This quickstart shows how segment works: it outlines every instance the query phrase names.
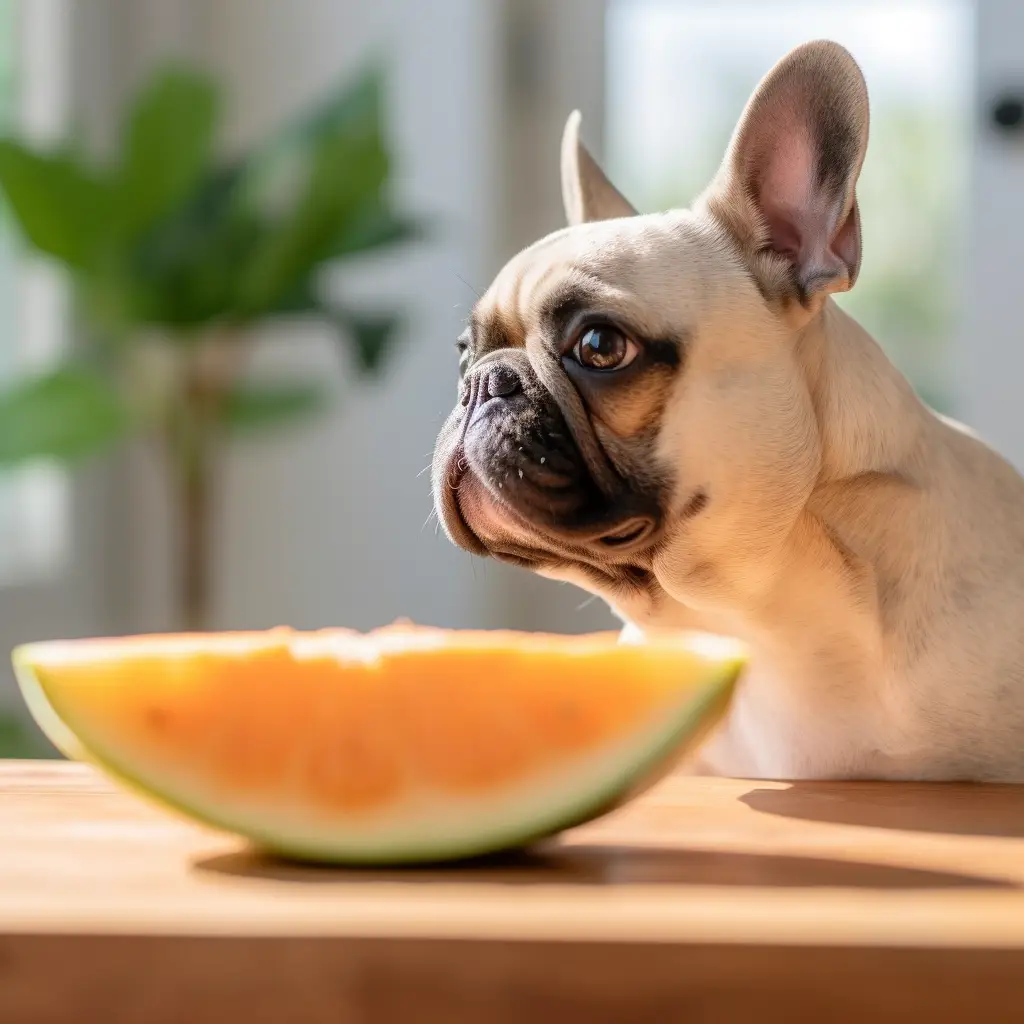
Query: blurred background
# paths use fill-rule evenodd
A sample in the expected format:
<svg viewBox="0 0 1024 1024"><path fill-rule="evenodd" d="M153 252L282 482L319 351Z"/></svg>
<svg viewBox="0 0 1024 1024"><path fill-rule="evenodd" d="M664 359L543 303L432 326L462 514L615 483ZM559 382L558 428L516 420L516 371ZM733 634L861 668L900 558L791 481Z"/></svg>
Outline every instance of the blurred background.
<svg viewBox="0 0 1024 1024"><path fill-rule="evenodd" d="M186 623L215 629L378 625L399 616L441 625L585 630L610 624L604 608L576 590L469 557L450 545L432 521L428 466L433 440L455 397L455 340L476 296L511 253L562 223L557 165L561 126L573 106L584 111L584 137L641 212L686 204L709 180L751 88L791 46L821 36L844 42L864 68L872 98L872 140L860 187L865 265L856 291L840 300L867 324L933 407L968 421L1013 460L1024 466L1024 404L1016 394L1024 360L1018 280L1024 222L1024 12L1015 0L432 0L291 0L0 0L0 542L0 649L33 638L174 629ZM22 727L12 678L0 668L0 753L35 749Z"/></svg>

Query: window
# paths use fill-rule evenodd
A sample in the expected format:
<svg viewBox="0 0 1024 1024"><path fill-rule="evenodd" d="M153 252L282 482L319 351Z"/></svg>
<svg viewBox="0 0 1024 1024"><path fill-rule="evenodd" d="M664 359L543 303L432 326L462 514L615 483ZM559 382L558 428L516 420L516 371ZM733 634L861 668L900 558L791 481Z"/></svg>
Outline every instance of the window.
<svg viewBox="0 0 1024 1024"><path fill-rule="evenodd" d="M67 96L69 0L0 0L0 134L21 133L37 138L56 138L64 125ZM62 567L66 556L70 492L66 474L54 466L35 465L0 471L0 587L52 576ZM63 284L53 269L27 260L21 255L10 215L0 199L0 387L21 373L42 368L64 345L65 324Z"/></svg>
<svg viewBox="0 0 1024 1024"><path fill-rule="evenodd" d="M787 50L811 38L832 38L848 48L864 69L871 99L871 139L859 187L865 261L855 290L837 299L875 336L929 404L943 412L952 412L951 348L958 318L955 255L961 248L963 225L958 217L967 190L973 41L971 4L944 0L814 3L803 0L779 0L770 4L747 0L663 2L656 0L609 0L607 30L607 163L614 178L642 212L688 204L713 176L743 106L759 79Z"/></svg>

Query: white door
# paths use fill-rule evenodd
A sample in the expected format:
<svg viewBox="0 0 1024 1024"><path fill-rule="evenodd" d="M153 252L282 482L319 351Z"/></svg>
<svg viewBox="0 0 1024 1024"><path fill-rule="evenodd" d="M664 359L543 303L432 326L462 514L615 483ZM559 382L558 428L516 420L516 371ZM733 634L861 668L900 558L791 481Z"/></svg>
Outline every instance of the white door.
<svg viewBox="0 0 1024 1024"><path fill-rule="evenodd" d="M99 466L68 473L56 466L36 465L0 473L0 757L40 752L47 749L26 716L16 690L8 656L13 645L34 639L102 633L109 627L103 525L108 484ZM68 0L0 0L0 134L11 132L39 139L57 136L64 129L75 72L72 60L74 25ZM47 366L70 341L63 284L52 270L26 261L19 249L10 219L0 204L0 387L22 374Z"/></svg>

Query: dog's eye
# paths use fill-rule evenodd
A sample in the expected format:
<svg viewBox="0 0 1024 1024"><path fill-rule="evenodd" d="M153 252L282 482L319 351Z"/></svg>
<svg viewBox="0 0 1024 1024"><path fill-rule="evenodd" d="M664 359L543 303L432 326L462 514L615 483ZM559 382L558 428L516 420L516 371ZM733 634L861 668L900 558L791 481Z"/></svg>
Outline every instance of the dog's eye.
<svg viewBox="0 0 1024 1024"><path fill-rule="evenodd" d="M598 370L609 370L620 369L630 364L638 353L638 346L618 329L610 325L599 325L587 329L581 334L572 351L573 358L583 367Z"/></svg>

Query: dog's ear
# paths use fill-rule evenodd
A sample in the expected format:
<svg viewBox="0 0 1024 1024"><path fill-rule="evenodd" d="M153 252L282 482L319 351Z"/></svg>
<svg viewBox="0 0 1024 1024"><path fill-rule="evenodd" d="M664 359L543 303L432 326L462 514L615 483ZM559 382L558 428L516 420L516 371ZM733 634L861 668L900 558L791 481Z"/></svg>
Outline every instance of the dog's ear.
<svg viewBox="0 0 1024 1024"><path fill-rule="evenodd" d="M567 121L563 135L561 149L561 178L563 201L568 224L575 225L589 221L601 220L635 215L636 211L611 183L580 140L579 135L581 116L579 111L573 111Z"/></svg>
<svg viewBox="0 0 1024 1024"><path fill-rule="evenodd" d="M740 119L721 168L701 201L736 236L765 294L777 298L795 293L805 306L817 305L829 293L850 289L856 280L861 260L861 232L855 188L866 151L869 115L867 91L862 73L851 55L842 47L826 40L800 45L779 62L760 83Z"/></svg>

